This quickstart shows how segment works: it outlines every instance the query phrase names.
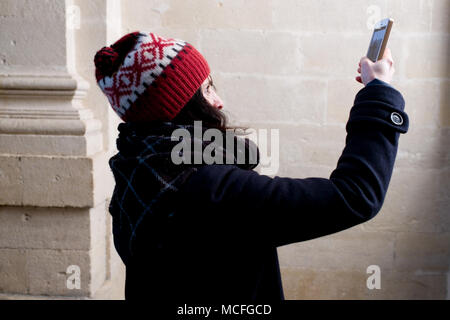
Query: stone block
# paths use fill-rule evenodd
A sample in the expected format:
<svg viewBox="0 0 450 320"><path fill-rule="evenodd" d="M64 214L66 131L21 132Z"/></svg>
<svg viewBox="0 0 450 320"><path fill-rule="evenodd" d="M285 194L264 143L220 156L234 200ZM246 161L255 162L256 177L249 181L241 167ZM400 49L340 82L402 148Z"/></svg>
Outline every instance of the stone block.
<svg viewBox="0 0 450 320"><path fill-rule="evenodd" d="M104 285L107 278L107 265L109 262L107 260L105 240L103 239L93 246L90 252L91 273L90 294L91 298L95 293L100 288Z"/></svg>
<svg viewBox="0 0 450 320"><path fill-rule="evenodd" d="M23 202L24 192L24 175L21 168L20 164L22 158L18 158L8 156L4 157L0 157L0 205L15 204L20 204Z"/></svg>
<svg viewBox="0 0 450 320"><path fill-rule="evenodd" d="M271 0L238 0L230 1L216 0L212 1L208 0L171 0L164 6L160 6L162 26L170 28L196 28L231 29L237 26L246 29L264 29L272 27L272 14L270 4Z"/></svg>
<svg viewBox="0 0 450 320"><path fill-rule="evenodd" d="M34 295L79 296L89 296L91 291L92 276L90 269L89 252L84 250L51 250L39 249L37 250L27 250L26 256L27 260L27 280L29 284L29 290L28 294ZM67 285L67 280L72 273L67 274L67 268L72 265L80 267L80 289L69 289Z"/></svg>
<svg viewBox="0 0 450 320"><path fill-rule="evenodd" d="M406 41L408 50L406 55L404 57L406 66L409 66L405 70L405 74L407 78L448 78L449 74L449 68L446 62L448 60L450 35L430 34L409 36Z"/></svg>
<svg viewBox="0 0 450 320"><path fill-rule="evenodd" d="M29 283L27 276L27 267L26 250L22 249L9 249L2 247L0 250L0 293L28 293Z"/></svg>
<svg viewBox="0 0 450 320"><path fill-rule="evenodd" d="M447 128L450 127L450 108L448 107L450 104L450 81L448 80L442 80L440 84L440 111L439 113L440 125ZM446 67L449 68L450 66Z"/></svg>
<svg viewBox="0 0 450 320"><path fill-rule="evenodd" d="M0 267L2 275L0 279L0 292L7 294L15 294L43 296L72 296L89 298L101 288L105 286L109 288L104 290L104 296L123 298L120 292L124 285L123 265L115 252L114 260L107 258L112 246L106 244L107 240L112 241L111 236L107 237L107 232L111 234L111 229L107 227L105 207L105 202L87 212L88 209L54 208L29 208L34 210L23 212L24 208L2 208L0 215L0 220L4 230L0 229L1 233L0 242L1 252ZM81 289L68 289L65 282L70 275L65 273L69 265L78 265L81 270ZM113 278L108 271L110 267L113 271ZM110 288L115 294L107 293Z"/></svg>
<svg viewBox="0 0 450 320"><path fill-rule="evenodd" d="M394 171L384 203L382 208L376 217L364 225L364 228L369 231L414 232L438 232L448 231L448 221L447 214L439 211L439 202L440 194L442 188L440 178L442 174L442 170L436 169L425 169L419 170L398 168Z"/></svg>
<svg viewBox="0 0 450 320"><path fill-rule="evenodd" d="M93 172L92 170L93 176L94 185L93 192L93 197L95 206L104 206L105 199L111 197L114 189L115 183L114 177L112 172L109 166L109 159L114 154L108 153L98 153L92 158ZM106 213L109 214L107 208L106 209ZM103 208L104 213L106 208Z"/></svg>
<svg viewBox="0 0 450 320"><path fill-rule="evenodd" d="M433 3L431 27L431 32L449 33L450 28L449 21L448 17L450 12L450 2L446 0L434 0Z"/></svg>
<svg viewBox="0 0 450 320"><path fill-rule="evenodd" d="M0 248L18 248L25 249L29 248L44 249L58 249L89 250L91 237L89 223L93 223L89 221L88 209L78 208L73 208L17 207L0 207Z"/></svg>
<svg viewBox="0 0 450 320"><path fill-rule="evenodd" d="M438 178L439 187L437 199L437 214L439 215L441 223L439 231L444 232L450 232L450 214L449 216L450 208L450 168L447 167L446 169L442 170Z"/></svg>
<svg viewBox="0 0 450 320"><path fill-rule="evenodd" d="M105 282L100 289L95 292L92 299L123 300L125 299L125 267L120 258L114 249L110 260L109 261L111 270L111 274L109 278Z"/></svg>
<svg viewBox="0 0 450 320"><path fill-rule="evenodd" d="M76 207L93 206L93 201L92 197L93 189L93 184L91 172L92 168L92 159L80 157L20 156L1 156L0 165L0 172L7 178L0 181L0 205L47 206L71 206Z"/></svg>
<svg viewBox="0 0 450 320"><path fill-rule="evenodd" d="M232 113L234 117L240 121L255 122L282 122L295 124L301 122L320 124L324 123L326 103L326 82L318 80L301 79L290 77L266 77L246 75L236 75L222 75L219 89L219 93L224 100L224 109Z"/></svg>
<svg viewBox="0 0 450 320"><path fill-rule="evenodd" d="M349 118L350 111L353 105L356 94L363 88L363 85L350 77L333 79L328 80L327 93L327 102L326 123L340 123L345 125ZM356 77L357 73L356 68L353 73Z"/></svg>
<svg viewBox="0 0 450 320"><path fill-rule="evenodd" d="M357 73L358 64L361 58L366 55L370 40L371 33L367 31L367 34L339 34L339 36L327 33L311 34L302 34L298 36L299 46L300 48L298 54L301 64L299 74L311 76L319 76L322 78L334 77L345 78L353 80Z"/></svg>
<svg viewBox="0 0 450 320"><path fill-rule="evenodd" d="M397 232L395 244L395 256L394 263L396 271L427 272L448 272L450 262L449 259L450 250L449 246L450 240L450 233L415 233Z"/></svg>
<svg viewBox="0 0 450 320"><path fill-rule="evenodd" d="M394 28L403 33L410 33L414 32L423 33L427 33L431 31L432 20L434 20L433 13L433 0L398 0L394 1L387 1L387 6L388 16L394 20Z"/></svg>
<svg viewBox="0 0 450 320"><path fill-rule="evenodd" d="M263 123L253 122L251 123L243 122L238 124L245 126L248 125L255 130L257 136L261 135L267 137L267 147L265 147L257 140L261 157L265 156L270 157L273 164L278 163L278 171L275 175L287 176L297 178L304 178L309 176L307 172L313 172L313 169L306 172L303 170L308 167L313 168L321 167L321 175L326 173L327 179L335 167L345 145L345 129L337 126L324 126L308 124L303 124L291 125L283 123ZM270 136L273 129L278 131L278 145L276 139L272 141ZM256 169L260 169L269 165L261 163ZM272 153L272 149L277 147L278 158L275 158L276 152Z"/></svg>
<svg viewBox="0 0 450 320"><path fill-rule="evenodd" d="M407 58L411 51L412 50L409 46L408 37L404 35L400 32L396 30L394 25L389 38L388 46L391 51L392 56L394 63L394 73L391 84L393 87L397 89L399 83L403 82L407 80L406 75L407 70L411 67L407 62ZM369 44L370 37L368 37L367 48Z"/></svg>
<svg viewBox="0 0 450 320"><path fill-rule="evenodd" d="M0 268L3 270L0 273L0 286L2 289L1 293L52 296L68 296L75 297L88 296L90 291L91 277L89 267L89 252L84 250L22 249L14 249L0 248ZM70 274L67 274L67 268L72 265L80 266L80 289L68 289L67 284L67 280Z"/></svg>
<svg viewBox="0 0 450 320"><path fill-rule="evenodd" d="M91 250L90 253L91 277L92 280L91 285L91 293L96 292L104 283L107 277L108 266L109 262L107 258L107 252L108 248L107 243L110 231L107 227L107 215L110 215L106 210L105 201L96 207L90 209L89 219L90 227Z"/></svg>
<svg viewBox="0 0 450 320"><path fill-rule="evenodd" d="M298 165L302 165L325 166L334 169L345 145L345 129L337 126L322 126L303 124L299 124L294 126L280 126L280 163L284 163L288 166L296 167Z"/></svg>
<svg viewBox="0 0 450 320"><path fill-rule="evenodd" d="M52 0L47 2L45 6L36 6L25 0L13 1L9 0L1 2L0 12L2 12L2 18L0 21L0 28L5 36L1 38L0 46L2 49L2 54L5 58L8 65L21 66L32 68L36 66L45 67L42 69L61 68L66 66L67 62L65 37L65 33L60 31L65 29L65 6L64 2ZM33 48L32 55L28 53L30 48Z"/></svg>
<svg viewBox="0 0 450 320"><path fill-rule="evenodd" d="M375 264L384 269L388 269L392 270L394 267L394 254L395 234L388 232L368 232L362 231L360 226L354 227L331 235L303 242L283 246L278 248L280 266L285 267L289 267L313 269L354 270L361 270L365 271L368 266ZM302 213L305 214L315 214L313 213Z"/></svg>
<svg viewBox="0 0 450 320"><path fill-rule="evenodd" d="M407 134L401 135L399 141L399 147L395 165L397 168L418 169L438 169L446 166L448 162L448 149L444 147L448 145L450 137L450 129L431 128L429 127L417 127L411 126Z"/></svg>
<svg viewBox="0 0 450 320"><path fill-rule="evenodd" d="M202 52L213 71L219 71L231 73L255 73L269 75L298 75L301 70L301 56L299 52L299 47L297 39L294 35L286 33L243 30L222 30L206 29L201 31L201 44Z"/></svg>
<svg viewBox="0 0 450 320"><path fill-rule="evenodd" d="M131 2L129 1L121 1L121 13L123 34L138 30L151 32L152 28L161 26L161 14L165 12L169 7L166 0L135 0Z"/></svg>
<svg viewBox="0 0 450 320"><path fill-rule="evenodd" d="M272 9L273 13L274 27L279 29L296 31L301 32L324 33L343 33L360 32L368 29L368 20L373 20L372 15L375 13L381 15L386 11L386 0L365 1L357 0L347 0L344 4L338 1L327 0L311 1L282 0L284 1L272 1ZM376 12L371 13L371 7L375 7Z"/></svg>
<svg viewBox="0 0 450 320"><path fill-rule="evenodd" d="M414 131L418 127L435 127L439 126L442 120L440 115L440 111L442 107L441 102L442 88L436 80L406 80L404 81L399 81L395 87L395 88L401 92L405 100L405 111L408 114L410 122L410 126ZM425 91L428 94L424 94Z"/></svg>
<svg viewBox="0 0 450 320"><path fill-rule="evenodd" d="M16 134L12 135L8 134L0 134L0 150L5 154L16 154L39 155L45 154L60 155L81 155L79 151L84 149L86 150L85 142L83 138L74 136L63 136L57 137L53 136L31 135L24 135Z"/></svg>
<svg viewBox="0 0 450 320"><path fill-rule="evenodd" d="M293 268L281 268L283 283L285 294L287 300L326 300L330 299L343 300L376 300L385 299L404 300L427 299L436 299L440 300L446 298L446 274L442 273L420 274L390 271L381 269L381 289L368 289L366 285L367 278L371 275L366 273L366 270L324 270Z"/></svg>

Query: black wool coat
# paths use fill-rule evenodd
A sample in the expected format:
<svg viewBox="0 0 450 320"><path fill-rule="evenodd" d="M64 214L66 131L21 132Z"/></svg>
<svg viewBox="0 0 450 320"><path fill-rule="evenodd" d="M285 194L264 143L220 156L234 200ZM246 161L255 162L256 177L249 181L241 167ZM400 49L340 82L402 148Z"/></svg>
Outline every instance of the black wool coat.
<svg viewBox="0 0 450 320"><path fill-rule="evenodd" d="M159 249L141 244L139 254L126 258L126 299L165 300L183 303L196 302L255 301L278 301L284 299L283 290L277 253L277 247L308 240L335 233L368 221L379 212L383 204L392 174L400 135L408 130L408 117L404 110L404 100L400 92L380 81L375 80L357 93L346 127L346 144L337 165L328 178L309 177L304 179L281 177L268 177L251 170L242 169L234 165L208 165L198 168L178 189L168 201L173 206L175 214L170 223L152 226L165 236L165 246ZM119 235L115 232L115 244L119 252L122 245ZM112 209L113 219L117 219L119 210Z"/></svg>

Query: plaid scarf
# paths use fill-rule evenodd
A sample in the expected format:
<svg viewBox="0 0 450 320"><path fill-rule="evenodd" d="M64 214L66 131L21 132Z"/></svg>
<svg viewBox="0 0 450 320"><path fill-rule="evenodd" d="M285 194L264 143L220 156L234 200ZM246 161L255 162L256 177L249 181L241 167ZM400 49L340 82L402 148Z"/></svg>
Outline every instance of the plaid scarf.
<svg viewBox="0 0 450 320"><path fill-rule="evenodd" d="M114 176L116 183L109 207L113 220L114 245L126 265L132 255L142 249L160 248L164 245L163 240L164 236L163 231L167 221L174 215L173 198L181 185L200 167L206 164L201 156L202 162L198 164L182 163L177 165L172 160L171 156L172 150L180 141L172 141L172 134L175 129L185 129L189 131L191 138L191 163L199 154L195 152L194 143L200 143L202 155L207 146L214 142L194 139L194 125L177 125L170 122L156 122L152 123L120 123L118 129L120 133L117 142L118 153L109 159L109 164ZM215 151L221 153L225 163L230 164L225 159L231 155L233 163L240 168L250 170L256 167L259 161L259 151L255 144L246 138L242 139L234 135L234 153L230 152L216 144ZM251 150L256 151L256 164L249 163ZM243 143L237 143L239 138ZM221 145L226 146L225 140ZM242 156L246 160L242 163ZM207 128L202 128L204 133Z"/></svg>

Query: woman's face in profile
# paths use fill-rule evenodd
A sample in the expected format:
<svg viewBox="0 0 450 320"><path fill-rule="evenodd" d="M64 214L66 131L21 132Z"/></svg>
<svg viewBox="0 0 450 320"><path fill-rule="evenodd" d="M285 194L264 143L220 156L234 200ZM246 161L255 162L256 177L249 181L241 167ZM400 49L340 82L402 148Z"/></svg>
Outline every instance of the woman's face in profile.
<svg viewBox="0 0 450 320"><path fill-rule="evenodd" d="M219 109L223 109L223 102L221 98L218 95L215 90L215 87L212 80L211 76L208 76L202 84L201 89L202 87L202 93L205 99L213 106Z"/></svg>

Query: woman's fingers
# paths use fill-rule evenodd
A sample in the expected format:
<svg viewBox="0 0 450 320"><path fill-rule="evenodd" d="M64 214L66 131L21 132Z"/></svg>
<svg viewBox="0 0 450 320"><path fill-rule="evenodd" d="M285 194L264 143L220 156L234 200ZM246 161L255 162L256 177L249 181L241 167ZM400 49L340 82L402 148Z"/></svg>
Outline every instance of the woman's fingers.
<svg viewBox="0 0 450 320"><path fill-rule="evenodd" d="M376 62L371 61L370 59L365 56L361 58L358 64L357 72L359 75L355 77L356 81L365 85L371 81L376 78L386 82L390 84L394 70L394 62L392 58L391 50L388 48L386 48L382 59Z"/></svg>
<svg viewBox="0 0 450 320"><path fill-rule="evenodd" d="M360 74L361 74L361 70L362 66L361 65L361 61L362 61L367 57L363 56L365 57L361 57L360 62L359 60L357 72ZM361 76L361 75L355 77L355 80L360 83L363 84L363 82Z"/></svg>

